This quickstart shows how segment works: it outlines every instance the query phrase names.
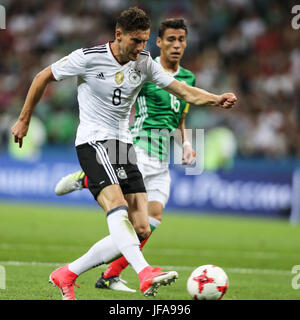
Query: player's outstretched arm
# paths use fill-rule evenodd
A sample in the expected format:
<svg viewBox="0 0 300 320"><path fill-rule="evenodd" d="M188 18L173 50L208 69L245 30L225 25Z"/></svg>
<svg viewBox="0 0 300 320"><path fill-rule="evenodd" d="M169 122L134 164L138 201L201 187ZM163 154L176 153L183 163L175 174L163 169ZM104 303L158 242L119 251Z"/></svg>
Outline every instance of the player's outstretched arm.
<svg viewBox="0 0 300 320"><path fill-rule="evenodd" d="M13 126L11 130L14 137L15 143L19 143L19 147L21 148L23 143L23 137L25 137L27 133L32 114L37 104L41 98L48 83L51 81L55 80L52 73L50 65L49 66L37 74L34 79L27 94L27 96L23 107L17 122Z"/></svg>
<svg viewBox="0 0 300 320"><path fill-rule="evenodd" d="M232 93L227 93L220 95L216 95L208 92L202 89L195 87L189 86L186 84L175 79L170 85L164 88L165 90L183 100L191 104L198 106L211 106L225 108L230 108L234 105L237 100L236 96Z"/></svg>

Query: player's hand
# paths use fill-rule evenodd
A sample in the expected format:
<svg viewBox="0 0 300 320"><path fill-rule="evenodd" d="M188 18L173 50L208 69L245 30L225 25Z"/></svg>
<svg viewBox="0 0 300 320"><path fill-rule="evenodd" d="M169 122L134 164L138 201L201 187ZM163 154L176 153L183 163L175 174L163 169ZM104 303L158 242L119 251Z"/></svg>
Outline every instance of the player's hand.
<svg viewBox="0 0 300 320"><path fill-rule="evenodd" d="M219 96L219 107L227 109L232 108L237 100L236 96L232 93L226 93Z"/></svg>
<svg viewBox="0 0 300 320"><path fill-rule="evenodd" d="M18 120L12 128L11 130L13 135L14 135L14 141L15 143L19 143L19 148L22 148L23 142L23 137L25 137L27 133L29 126L29 124L22 121Z"/></svg>
<svg viewBox="0 0 300 320"><path fill-rule="evenodd" d="M183 151L182 163L183 165L187 165L191 164L195 161L196 157L196 153L193 149L191 145L187 144L189 145L184 146Z"/></svg>

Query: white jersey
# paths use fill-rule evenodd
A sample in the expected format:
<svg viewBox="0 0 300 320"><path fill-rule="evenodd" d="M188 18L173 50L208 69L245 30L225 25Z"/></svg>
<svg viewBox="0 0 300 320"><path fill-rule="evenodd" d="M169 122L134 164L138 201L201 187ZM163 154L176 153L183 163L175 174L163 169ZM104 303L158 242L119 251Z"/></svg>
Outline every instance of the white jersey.
<svg viewBox="0 0 300 320"><path fill-rule="evenodd" d="M96 140L116 139L126 143L132 143L132 138L129 129L129 118L130 110L135 101L144 82L148 81L153 82L162 89L167 86L174 80L158 63L154 62L148 51L142 51L137 61L130 61L124 65L120 65L113 55L109 43L104 45L85 49L79 49L74 51L69 55L54 63L51 67L53 75L56 80L61 80L73 76L78 76L77 86L78 90L79 116L80 122L77 131L75 146L85 143Z"/></svg>

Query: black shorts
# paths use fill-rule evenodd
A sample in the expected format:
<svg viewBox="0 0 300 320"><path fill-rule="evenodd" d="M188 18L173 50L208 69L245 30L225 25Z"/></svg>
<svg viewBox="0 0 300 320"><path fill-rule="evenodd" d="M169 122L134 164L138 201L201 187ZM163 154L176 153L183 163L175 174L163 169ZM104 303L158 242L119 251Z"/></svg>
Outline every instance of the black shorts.
<svg viewBox="0 0 300 320"><path fill-rule="evenodd" d="M82 169L86 174L88 181L88 187L96 200L101 191L107 186L115 184L119 184L122 190L123 194L146 192L142 175L138 168L135 150L132 144L127 144L117 140L106 140L102 141L94 141L76 146L77 155Z"/></svg>

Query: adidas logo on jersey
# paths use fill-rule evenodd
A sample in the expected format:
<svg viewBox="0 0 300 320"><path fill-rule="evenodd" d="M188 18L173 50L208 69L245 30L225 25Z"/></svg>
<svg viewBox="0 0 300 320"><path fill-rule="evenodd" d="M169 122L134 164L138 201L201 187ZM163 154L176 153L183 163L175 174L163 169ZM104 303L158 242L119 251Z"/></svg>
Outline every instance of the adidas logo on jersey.
<svg viewBox="0 0 300 320"><path fill-rule="evenodd" d="M101 72L98 74L97 74L96 78L99 79L105 80L105 77L103 73Z"/></svg>

